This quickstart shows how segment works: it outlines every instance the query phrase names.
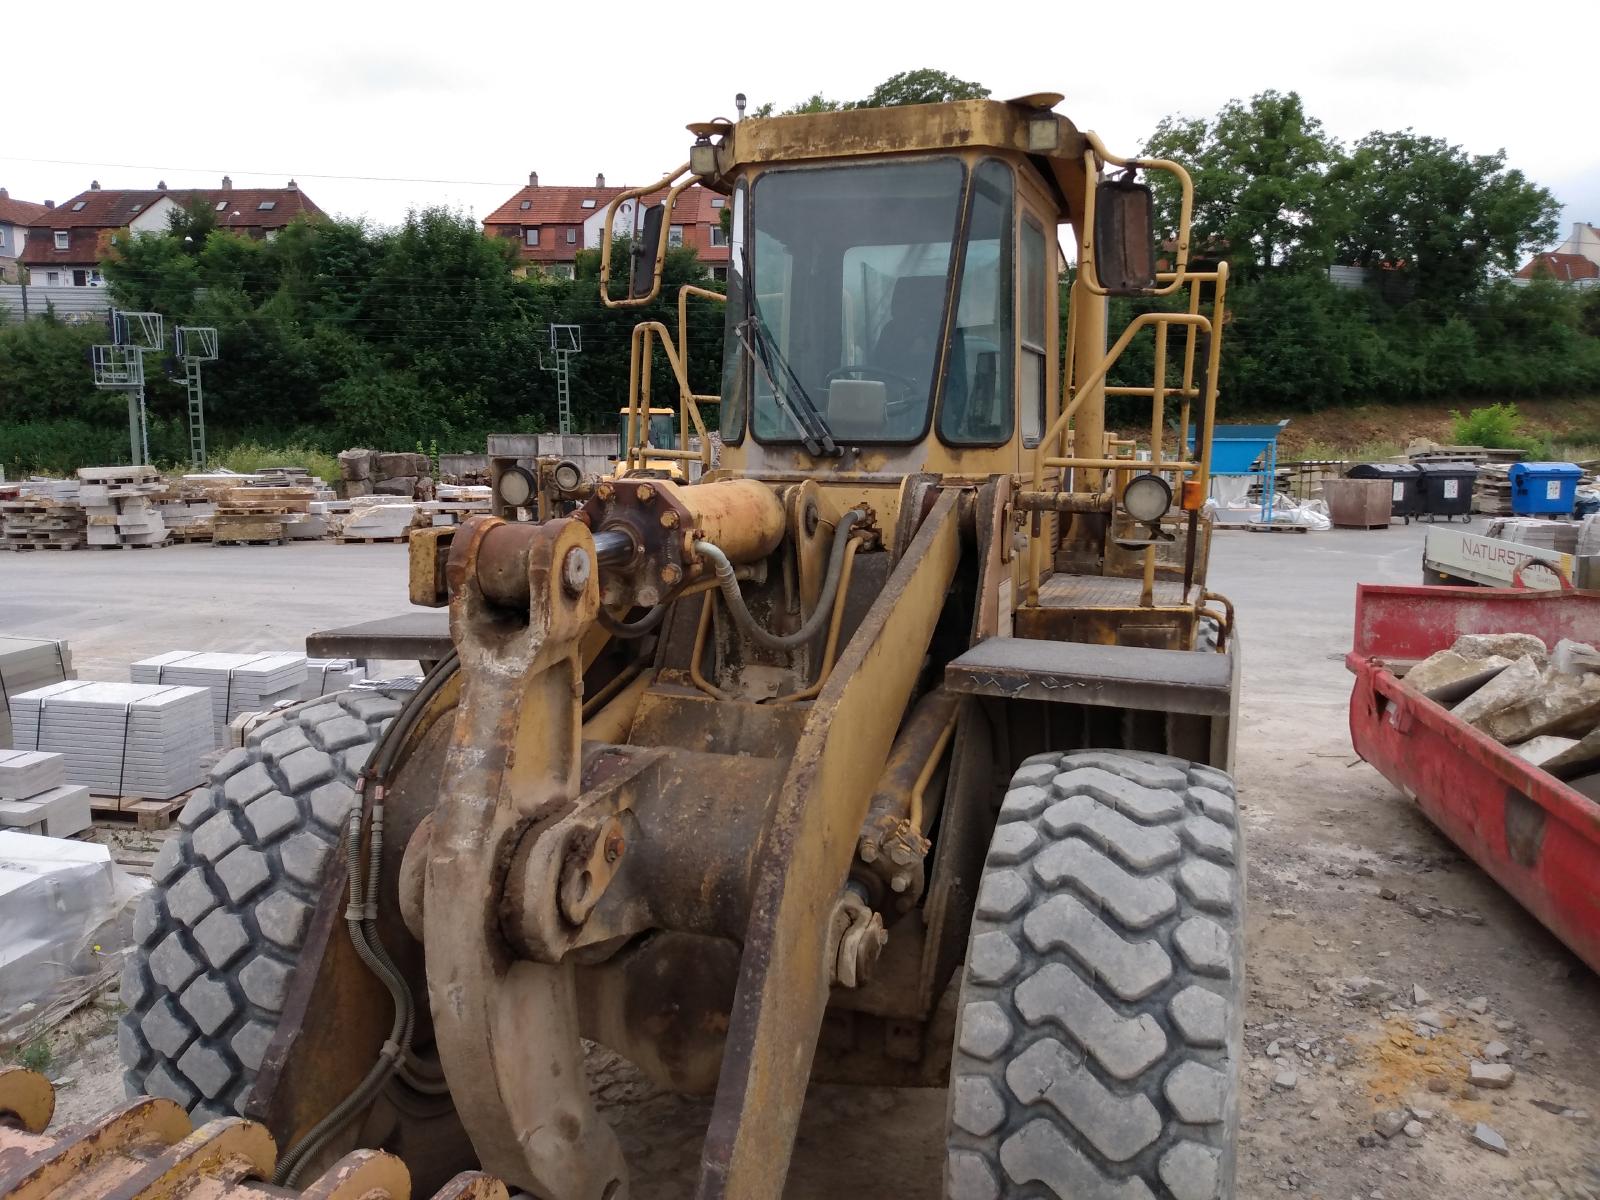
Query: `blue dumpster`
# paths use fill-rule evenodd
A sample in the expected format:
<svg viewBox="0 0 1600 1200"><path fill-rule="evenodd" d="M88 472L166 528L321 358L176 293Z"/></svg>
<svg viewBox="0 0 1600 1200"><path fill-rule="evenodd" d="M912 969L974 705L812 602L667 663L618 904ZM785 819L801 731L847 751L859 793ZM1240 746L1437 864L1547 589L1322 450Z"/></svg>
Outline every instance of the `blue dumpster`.
<svg viewBox="0 0 1600 1200"><path fill-rule="evenodd" d="M1515 515L1571 515L1574 509L1576 488L1584 473L1576 464L1564 462L1528 462L1512 464L1509 471L1512 494L1512 510Z"/></svg>

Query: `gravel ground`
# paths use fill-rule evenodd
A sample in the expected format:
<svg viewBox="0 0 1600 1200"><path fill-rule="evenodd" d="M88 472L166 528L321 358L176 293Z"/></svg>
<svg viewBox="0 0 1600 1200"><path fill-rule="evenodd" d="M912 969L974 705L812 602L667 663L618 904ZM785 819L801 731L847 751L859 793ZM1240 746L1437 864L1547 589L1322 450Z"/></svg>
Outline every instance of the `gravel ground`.
<svg viewBox="0 0 1600 1200"><path fill-rule="evenodd" d="M1218 534L1210 584L1235 600L1243 633L1244 690L1237 752L1249 854L1248 998L1239 1196L1298 1194L1335 1200L1384 1200L1542 1196L1600 1199L1600 1099L1595 1068L1600 1036L1600 981L1351 752L1345 714L1350 678L1344 669L1357 581L1415 583L1424 529L1396 526L1385 532L1294 535ZM128 660L173 648L257 650L295 644L308 630L403 608L404 547L303 544L277 548L178 547L149 553L6 555L0 631L69 638L84 677L123 678ZM805 1108L788 1194L937 1195L945 1102L943 1092L815 1088ZM608 1069L600 1098L629 1151L639 1196L689 1196L707 1104L657 1093L624 1069ZM82 1011L51 1037L63 1120L103 1111L120 1091L106 1008ZM1471 1086L1472 1062L1508 1064L1510 1087ZM1503 1140L1504 1154L1473 1139Z"/></svg>

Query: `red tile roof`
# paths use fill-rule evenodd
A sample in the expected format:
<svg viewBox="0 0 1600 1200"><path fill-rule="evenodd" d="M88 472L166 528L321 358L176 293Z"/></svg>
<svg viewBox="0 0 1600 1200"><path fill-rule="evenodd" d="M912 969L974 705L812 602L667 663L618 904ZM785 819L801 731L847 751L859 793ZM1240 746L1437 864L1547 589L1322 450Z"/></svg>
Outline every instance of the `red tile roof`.
<svg viewBox="0 0 1600 1200"><path fill-rule="evenodd" d="M30 266L99 263L109 250L110 235L128 224L165 196L184 207L199 204L215 210L219 227L249 233L282 228L300 216L323 216L322 210L298 188L258 189L223 189L177 189L155 190L90 189L51 209L43 209L29 221L29 236L20 261ZM54 232L59 230L70 233L69 250L56 250ZM259 208L264 201L273 204L269 210ZM216 206L225 201L227 208L217 211Z"/></svg>
<svg viewBox="0 0 1600 1200"><path fill-rule="evenodd" d="M509 200L484 219L484 225L509 225L528 226L552 224L580 224L598 209L603 210L613 198L628 189L621 187L528 186L521 189ZM586 209L582 202L587 199L596 202ZM528 209L521 208L524 201L529 203Z"/></svg>
<svg viewBox="0 0 1600 1200"><path fill-rule="evenodd" d="M13 199L4 194L0 194L0 222L21 225L28 225L40 215L50 211L42 204Z"/></svg>
<svg viewBox="0 0 1600 1200"><path fill-rule="evenodd" d="M516 239L521 260L539 262L572 262L583 245L581 226L629 188L612 186L602 187L532 186L525 187L482 220L487 235ZM722 210L712 203L717 194L696 184L681 192L669 224L685 226L685 244L695 248L703 261L726 262L726 247L709 247L709 232L696 237L689 231L696 226L707 227L720 224ZM540 228L541 234L539 246L526 245L525 229ZM646 195L642 201L647 205L665 201L665 190ZM570 245L566 242L565 228L578 228L578 242ZM585 208L586 199L595 203Z"/></svg>
<svg viewBox="0 0 1600 1200"><path fill-rule="evenodd" d="M1521 278L1548 277L1565 282L1581 279L1600 278L1600 265L1580 254L1545 252L1537 255L1516 274Z"/></svg>

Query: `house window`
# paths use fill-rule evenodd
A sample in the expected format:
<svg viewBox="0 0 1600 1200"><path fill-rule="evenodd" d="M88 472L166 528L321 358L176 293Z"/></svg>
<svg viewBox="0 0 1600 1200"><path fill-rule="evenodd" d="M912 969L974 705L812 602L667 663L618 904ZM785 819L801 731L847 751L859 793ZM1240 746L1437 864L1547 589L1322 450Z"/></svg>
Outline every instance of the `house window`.
<svg viewBox="0 0 1600 1200"><path fill-rule="evenodd" d="M577 238L577 230L571 226L566 229L566 243L569 245L575 245Z"/></svg>
<svg viewBox="0 0 1600 1200"><path fill-rule="evenodd" d="M67 250L69 247L69 233L66 231L54 231L54 247L58 250Z"/></svg>
<svg viewBox="0 0 1600 1200"><path fill-rule="evenodd" d="M540 230L537 228L530 228L525 230L524 234L526 246L537 247L540 243Z"/></svg>
<svg viewBox="0 0 1600 1200"><path fill-rule="evenodd" d="M72 271L72 284L76 287L83 287L88 285L89 280L87 271L81 269Z"/></svg>
<svg viewBox="0 0 1600 1200"><path fill-rule="evenodd" d="M594 199L585 199L581 201L581 207L585 209L594 209L598 202Z"/></svg>
<svg viewBox="0 0 1600 1200"><path fill-rule="evenodd" d="M548 273L551 277L569 279L574 278L574 269L572 264L551 264L548 268Z"/></svg>
<svg viewBox="0 0 1600 1200"><path fill-rule="evenodd" d="M258 203L257 210L265 212L274 210L276 206L276 201L272 200L263 200Z"/></svg>
<svg viewBox="0 0 1600 1200"><path fill-rule="evenodd" d="M72 205L72 211L82 211L86 206L87 201L79 200Z"/></svg>
<svg viewBox="0 0 1600 1200"><path fill-rule="evenodd" d="M668 246L682 246L684 243L684 233L682 225L669 225L668 242Z"/></svg>
<svg viewBox="0 0 1600 1200"><path fill-rule="evenodd" d="M219 212L225 210L228 203L226 199L217 201L214 207L214 210Z"/></svg>
<svg viewBox="0 0 1600 1200"><path fill-rule="evenodd" d="M5 248L6 242L7 228L0 224L0 249Z"/></svg>
<svg viewBox="0 0 1600 1200"><path fill-rule="evenodd" d="M728 275L728 268L725 266L712 266L710 270L711 277L716 280L726 282Z"/></svg>
<svg viewBox="0 0 1600 1200"><path fill-rule="evenodd" d="M521 210L526 211L531 209L531 200L525 199L521 201L519 206Z"/></svg>
<svg viewBox="0 0 1600 1200"><path fill-rule="evenodd" d="M714 208L725 208L726 198L719 195L711 197L711 206Z"/></svg>
<svg viewBox="0 0 1600 1200"><path fill-rule="evenodd" d="M713 247L725 247L728 243L727 236L720 224L710 226L710 245Z"/></svg>
<svg viewBox="0 0 1600 1200"><path fill-rule="evenodd" d="M55 271L47 273L46 281L48 286L58 286L60 283L60 273Z"/></svg>

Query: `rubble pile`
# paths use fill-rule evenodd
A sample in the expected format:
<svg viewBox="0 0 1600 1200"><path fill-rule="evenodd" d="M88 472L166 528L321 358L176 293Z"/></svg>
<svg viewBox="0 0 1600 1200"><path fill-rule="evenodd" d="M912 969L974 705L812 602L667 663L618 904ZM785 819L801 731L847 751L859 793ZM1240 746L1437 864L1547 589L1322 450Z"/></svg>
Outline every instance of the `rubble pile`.
<svg viewBox="0 0 1600 1200"><path fill-rule="evenodd" d="M1600 649L1564 638L1552 648L1533 634L1462 635L1452 646L1419 662L1403 676L1407 686L1448 708L1456 717L1511 749L1517 756L1600 802Z"/></svg>

